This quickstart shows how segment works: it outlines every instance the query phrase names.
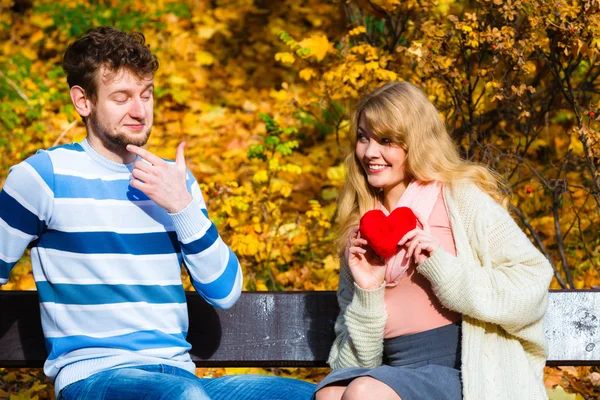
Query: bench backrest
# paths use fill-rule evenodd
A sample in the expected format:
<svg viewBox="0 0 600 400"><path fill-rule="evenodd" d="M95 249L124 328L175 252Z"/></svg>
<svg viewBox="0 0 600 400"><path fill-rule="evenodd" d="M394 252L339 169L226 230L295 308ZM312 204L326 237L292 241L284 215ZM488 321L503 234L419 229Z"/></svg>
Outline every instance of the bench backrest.
<svg viewBox="0 0 600 400"><path fill-rule="evenodd" d="M334 337L333 326L338 310L335 292L244 292L235 306L228 310L213 309L198 294L191 292L187 293L190 327L188 338L193 347L191 353L193 359L199 367L232 367L236 366L271 367L326 367L326 360ZM545 328L550 350L548 365L600 365L600 291L552 291L550 295L549 309L545 321ZM47 355L41 327L37 292L1 291L0 296L0 367L41 367Z"/></svg>

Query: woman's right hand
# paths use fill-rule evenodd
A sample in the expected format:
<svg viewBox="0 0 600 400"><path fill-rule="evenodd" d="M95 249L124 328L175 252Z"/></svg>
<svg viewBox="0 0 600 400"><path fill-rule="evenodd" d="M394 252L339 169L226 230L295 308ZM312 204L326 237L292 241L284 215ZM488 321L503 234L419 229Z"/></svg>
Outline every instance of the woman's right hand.
<svg viewBox="0 0 600 400"><path fill-rule="evenodd" d="M365 290L373 290L379 288L383 284L385 276L385 263L368 245L365 239L360 238L359 228L355 227L350 231L347 256L347 262L356 283L360 287Z"/></svg>

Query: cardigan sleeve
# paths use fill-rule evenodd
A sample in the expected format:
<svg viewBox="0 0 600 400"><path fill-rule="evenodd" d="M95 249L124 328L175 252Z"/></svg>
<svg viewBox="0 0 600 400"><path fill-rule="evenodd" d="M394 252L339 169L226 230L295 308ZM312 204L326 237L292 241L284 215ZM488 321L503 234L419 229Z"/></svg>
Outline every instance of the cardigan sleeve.
<svg viewBox="0 0 600 400"><path fill-rule="evenodd" d="M340 280L337 292L337 297L340 309L340 313L335 324L335 331L336 337L329 355L328 364L334 369L348 367L360 367L373 368L382 364L384 330L387 319L384 300L385 284L375 290L365 290L356 285L343 256L340 263Z"/></svg>
<svg viewBox="0 0 600 400"><path fill-rule="evenodd" d="M480 262L465 263L464 258L453 257L440 248L417 269L429 280L436 295L446 307L479 320L500 325L507 332L518 335L520 331L529 325L542 319L547 309L548 289L553 273L550 263L534 246L505 209L488 196L483 194L479 197L479 202L473 219L473 229L470 236L470 243L478 257Z"/></svg>

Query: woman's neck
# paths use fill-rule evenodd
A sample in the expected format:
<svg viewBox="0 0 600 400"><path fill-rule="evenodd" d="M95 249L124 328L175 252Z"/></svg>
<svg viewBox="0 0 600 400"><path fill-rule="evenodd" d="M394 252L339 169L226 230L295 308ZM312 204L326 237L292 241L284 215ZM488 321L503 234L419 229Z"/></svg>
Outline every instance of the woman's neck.
<svg viewBox="0 0 600 400"><path fill-rule="evenodd" d="M396 206L398 202L406 190L410 182L410 180L404 181L391 188L384 188L383 193L383 204L386 209L391 212Z"/></svg>

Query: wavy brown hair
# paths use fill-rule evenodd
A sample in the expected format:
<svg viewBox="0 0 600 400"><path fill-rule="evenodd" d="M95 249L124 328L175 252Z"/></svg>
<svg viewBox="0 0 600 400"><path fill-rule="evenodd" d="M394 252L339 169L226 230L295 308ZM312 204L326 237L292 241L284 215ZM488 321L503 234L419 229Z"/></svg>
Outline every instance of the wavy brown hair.
<svg viewBox="0 0 600 400"><path fill-rule="evenodd" d="M436 108L429 100L424 92L408 82L390 82L360 99L351 115L350 138L350 154L345 158L346 181L338 199L338 209L337 214L339 230L337 240L337 246L340 252L344 251L350 230L358 224L362 215L373 208L378 200L383 202L382 192L368 184L366 174L355 154L358 125L362 117L373 134L381 138L388 138L408 153L404 165L408 178L418 180L425 183L435 181L452 186L458 183L472 182L499 202L506 197L501 193L507 190L501 177L486 166L468 161L461 158Z"/></svg>
<svg viewBox="0 0 600 400"><path fill-rule="evenodd" d="M139 78L154 74L158 67L157 57L151 52L149 46L145 44L145 36L140 32L126 33L112 27L97 27L89 30L77 40L69 45L64 55L62 65L67 77L68 87L79 86L84 89L87 97L95 103L97 96L97 74L101 66L106 67L112 73L117 72L124 68L128 70Z"/></svg>

